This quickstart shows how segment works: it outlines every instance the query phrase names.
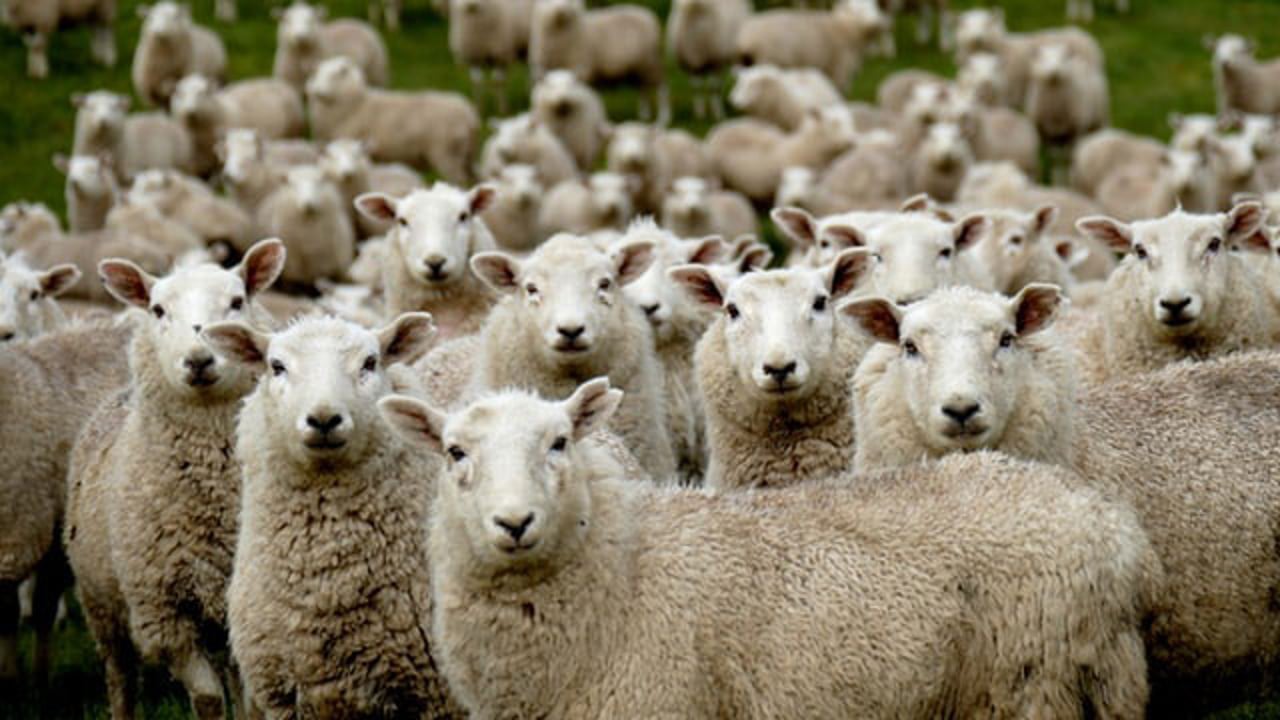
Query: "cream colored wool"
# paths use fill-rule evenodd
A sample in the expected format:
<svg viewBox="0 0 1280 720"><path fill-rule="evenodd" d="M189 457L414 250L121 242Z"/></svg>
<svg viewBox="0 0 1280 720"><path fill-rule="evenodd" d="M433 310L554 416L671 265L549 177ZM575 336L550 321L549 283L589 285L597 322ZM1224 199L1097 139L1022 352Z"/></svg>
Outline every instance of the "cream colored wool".
<svg viewBox="0 0 1280 720"><path fill-rule="evenodd" d="M225 78L227 63L226 49L217 34L192 20L190 7L166 0L146 9L144 22L133 59L131 77L135 94L146 104L165 109L179 81L188 75L199 74L219 82Z"/></svg>
<svg viewBox="0 0 1280 720"><path fill-rule="evenodd" d="M736 40L738 65L770 64L782 68L814 67L823 71L840 92L847 91L856 72L860 68L864 51L858 18L838 4L833 10L769 10L753 14L742 23Z"/></svg>
<svg viewBox="0 0 1280 720"><path fill-rule="evenodd" d="M299 90L303 90L306 83L322 62L333 57L346 57L357 65L372 86L385 86L389 79L389 60L386 46L378 32L369 24L353 18L339 18L326 23L327 8L296 0L287 7L273 11L273 15L279 20L276 54L273 62L273 76L282 79Z"/></svg>
<svg viewBox="0 0 1280 720"><path fill-rule="evenodd" d="M765 202L772 199L781 180L782 171L786 168L803 166L820 172L853 145L855 138L851 116L844 107L833 107L807 114L797 129L788 134L764 122L748 119L734 119L716 126L707 136L706 144L717 173L727 187L742 193L755 202Z"/></svg>
<svg viewBox="0 0 1280 720"><path fill-rule="evenodd" d="M679 178L691 176L710 179L717 176L707 147L703 142L684 130L662 128L656 125L628 122L615 126L606 150L608 170L635 178L640 182L634 194L636 206L640 212L655 214L660 212L664 196Z"/></svg>
<svg viewBox="0 0 1280 720"><path fill-rule="evenodd" d="M537 178L544 188L549 188L561 182L577 178L579 173L572 154L551 129L539 121L530 112L509 118L489 121L493 130L482 149L480 163L480 176L486 179L494 179L501 175L506 167L517 164L529 165L535 168Z"/></svg>
<svg viewBox="0 0 1280 720"><path fill-rule="evenodd" d="M659 489L628 480L591 442L581 440L593 423L607 422L609 402L582 398L602 388L593 382L564 404L508 392L447 419L413 400L385 400L384 411L420 442L454 456L443 476L429 533L435 605L434 631L442 669L460 700L478 717L852 718L857 717L1072 717L1092 711L1108 717L1141 718L1146 699L1145 665L1137 626L1158 568L1132 513L1072 484L1068 474L986 453L948 460L936 467L805 485L786 491L715 496L696 491ZM510 523L531 510L536 514L515 543L490 518ZM459 491L464 480L479 492Z"/></svg>
<svg viewBox="0 0 1280 720"><path fill-rule="evenodd" d="M1156 140L1118 129L1106 128L1081 139L1073 151L1071 171L1071 182L1073 187L1086 195L1094 196L1104 180L1116 170L1130 164L1157 165L1167 150Z"/></svg>
<svg viewBox="0 0 1280 720"><path fill-rule="evenodd" d="M374 164L361 141L347 139L329 142L319 163L329 178L337 185L350 212L357 231L362 238L370 238L387 234L392 229L389 223L368 218L359 212L354 204L356 197L369 192L382 192L401 199L414 190L426 187L418 172L402 164Z"/></svg>
<svg viewBox="0 0 1280 720"><path fill-rule="evenodd" d="M72 95L72 104L77 108L73 146L73 155L108 155L120 181L128 181L145 169L174 169L186 172L192 172L192 141L182 125L161 112L127 114L130 99L122 95L101 90L85 94L77 93Z"/></svg>
<svg viewBox="0 0 1280 720"><path fill-rule="evenodd" d="M354 260L356 236L348 205L339 189L319 166L298 166L288 170L286 181L261 204L255 214L255 235L262 237L279 237L290 251L282 279L296 287L313 285L321 279L333 280L342 277Z"/></svg>
<svg viewBox="0 0 1280 720"><path fill-rule="evenodd" d="M695 238L715 235L732 239L747 235L754 235L758 229L758 219L754 208L746 197L734 191L715 189L711 183L700 177L683 177L675 180L662 203L661 225L681 238Z"/></svg>
<svg viewBox="0 0 1280 720"><path fill-rule="evenodd" d="M1006 210L991 210L984 213L987 222L974 246L965 256L972 266L970 279L973 286L1013 296L1027 285L1035 283L1054 284L1069 292L1075 284L1068 266L1059 255L1052 239L1047 236L1047 231L1057 214L1057 209L1049 204L1029 213Z"/></svg>
<svg viewBox="0 0 1280 720"><path fill-rule="evenodd" d="M531 96L531 112L537 121L552 131L572 154L579 170L590 172L612 132L602 100L592 88L574 77L573 72L566 70L549 71L534 87Z"/></svg>
<svg viewBox="0 0 1280 720"><path fill-rule="evenodd" d="M145 171L136 178L126 197L135 202L151 204L162 214L185 225L203 239L206 244L225 243L238 250L247 250L253 241L253 223L249 214L232 201L218 196L200 180L174 171L157 171Z"/></svg>
<svg viewBox="0 0 1280 720"><path fill-rule="evenodd" d="M220 88L210 79L200 75L190 75L178 81L170 101L171 114L183 124L194 144L196 175L209 176L221 166L215 147L230 129L251 129L267 140L302 136L306 129L306 118L300 92L284 81L273 78L257 78L236 82Z"/></svg>
<svg viewBox="0 0 1280 720"><path fill-rule="evenodd" d="M1094 67L1101 68L1105 67L1105 56L1097 40L1086 31L1075 27L1050 28L1032 32L1009 32L1006 27L1003 8L966 10L955 19L956 58L962 61L975 52L987 52L997 55L1005 69L1009 98L1014 107L1024 107L1035 56L1039 49L1050 44L1065 45L1073 55Z"/></svg>
<svg viewBox="0 0 1280 720"><path fill-rule="evenodd" d="M31 267L21 253L10 258L0 251L0 343L29 340L67 325L67 318L57 300L58 296L64 293L82 277L80 271L72 265L60 265L45 270Z"/></svg>
<svg viewBox="0 0 1280 720"><path fill-rule="evenodd" d="M91 25L94 33L91 48L94 60L101 65L112 68L116 62L116 49L113 26L116 18L117 0L6 0L3 6L4 24L24 34L22 39L27 48L27 76L33 78L46 78L49 72L48 45L50 36L56 33L60 26L82 23Z"/></svg>
<svg viewBox="0 0 1280 720"><path fill-rule="evenodd" d="M172 261L188 252L204 248L204 240L182 223L165 216L151 204L133 202L126 198L114 206L106 217L105 226L107 231L117 236L127 236L146 244Z"/></svg>

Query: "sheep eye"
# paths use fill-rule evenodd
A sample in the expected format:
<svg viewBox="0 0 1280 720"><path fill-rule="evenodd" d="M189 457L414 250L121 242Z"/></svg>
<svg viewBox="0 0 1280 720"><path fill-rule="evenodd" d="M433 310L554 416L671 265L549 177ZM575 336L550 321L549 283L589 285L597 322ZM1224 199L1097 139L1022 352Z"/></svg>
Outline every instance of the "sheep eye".
<svg viewBox="0 0 1280 720"><path fill-rule="evenodd" d="M598 286L600 290L605 291L609 290L612 286L612 282L610 278L603 278L598 282Z"/></svg>
<svg viewBox="0 0 1280 720"><path fill-rule="evenodd" d="M238 311L242 310L244 302L244 297L236 297L231 300L230 306L230 310L239 312Z"/></svg>
<svg viewBox="0 0 1280 720"><path fill-rule="evenodd" d="M825 240L824 240L819 243L820 248L825 249L829 249L831 245L829 241Z"/></svg>
<svg viewBox="0 0 1280 720"><path fill-rule="evenodd" d="M152 314L158 319L164 318L165 314L165 310L162 306L158 305L152 305L151 310Z"/></svg>
<svg viewBox="0 0 1280 720"><path fill-rule="evenodd" d="M1134 245L1134 253L1139 259L1144 260L1148 259L1148 255L1147 251L1144 246L1140 245Z"/></svg>
<svg viewBox="0 0 1280 720"><path fill-rule="evenodd" d="M872 258L878 263L884 262L883 261L883 256L879 253L873 253Z"/></svg>
<svg viewBox="0 0 1280 720"><path fill-rule="evenodd" d="M32 290L29 295L29 299L32 301L38 300L40 296L40 290Z"/></svg>
<svg viewBox="0 0 1280 720"><path fill-rule="evenodd" d="M538 289L536 285L532 283L527 283L525 286L525 290L528 295L534 295L538 294Z"/></svg>
<svg viewBox="0 0 1280 720"><path fill-rule="evenodd" d="M460 462L467 458L466 452L457 445L452 445L447 450L450 457L454 462Z"/></svg>
<svg viewBox="0 0 1280 720"><path fill-rule="evenodd" d="M376 355L370 355L365 360L361 368L363 373L372 373L377 369L378 359Z"/></svg>
<svg viewBox="0 0 1280 720"><path fill-rule="evenodd" d="M402 227L407 228L409 224L406 218L400 216L397 220L398 224Z"/></svg>
<svg viewBox="0 0 1280 720"><path fill-rule="evenodd" d="M828 302L828 296L824 295L820 295L813 301L813 310L820 313L826 310Z"/></svg>
<svg viewBox="0 0 1280 720"><path fill-rule="evenodd" d="M458 222L463 223L467 221L470 217L468 212L462 211L458 217Z"/></svg>
<svg viewBox="0 0 1280 720"><path fill-rule="evenodd" d="M1000 336L999 345L1002 348L1010 348L1013 344L1015 339L1013 333L1006 331Z"/></svg>
<svg viewBox="0 0 1280 720"><path fill-rule="evenodd" d="M1207 253L1212 254L1218 253L1221 247L1222 240L1218 237L1214 237L1210 242L1207 247Z"/></svg>
<svg viewBox="0 0 1280 720"><path fill-rule="evenodd" d="M953 252L951 248L943 248L939 253L939 257L942 259L950 259Z"/></svg>
<svg viewBox="0 0 1280 720"><path fill-rule="evenodd" d="M726 306L726 311L730 319L735 320L740 317L740 313L739 309L736 305L732 303Z"/></svg>
<svg viewBox="0 0 1280 720"><path fill-rule="evenodd" d="M1015 235L1010 238L1010 244L1017 246L1022 244L1024 240L1024 237L1020 235Z"/></svg>
<svg viewBox="0 0 1280 720"><path fill-rule="evenodd" d="M916 344L910 340L905 340L902 345L903 350L907 357L915 358L919 356L919 350Z"/></svg>
<svg viewBox="0 0 1280 720"><path fill-rule="evenodd" d="M273 375L277 377L282 376L286 373L286 369L283 363L277 359L270 360L270 368Z"/></svg>
<svg viewBox="0 0 1280 720"><path fill-rule="evenodd" d="M554 439L550 449L555 452L563 452L567 446L567 438L564 436L559 436Z"/></svg>

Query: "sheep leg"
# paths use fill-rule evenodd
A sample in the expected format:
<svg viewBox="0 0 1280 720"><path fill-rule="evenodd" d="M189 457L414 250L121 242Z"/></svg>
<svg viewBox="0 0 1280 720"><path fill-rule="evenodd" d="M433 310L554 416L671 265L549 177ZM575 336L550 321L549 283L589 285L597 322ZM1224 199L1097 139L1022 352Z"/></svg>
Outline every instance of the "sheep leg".
<svg viewBox="0 0 1280 720"><path fill-rule="evenodd" d="M236 5L236 0L215 0L215 15L216 19L222 22L235 22L239 13Z"/></svg>
<svg viewBox="0 0 1280 720"><path fill-rule="evenodd" d="M491 80L492 93L495 97L498 116L506 117L508 113L508 101L506 89L506 78L505 69L500 67L496 67L491 70L490 76Z"/></svg>
<svg viewBox="0 0 1280 720"><path fill-rule="evenodd" d="M224 709L223 687L219 675L209 660L197 650L192 649L175 673L187 691L195 716L201 720L222 720L225 714Z"/></svg>
<svg viewBox="0 0 1280 720"><path fill-rule="evenodd" d="M32 619L36 634L36 641L33 666L35 676L40 683L45 683L49 680L52 664L52 637L63 595L71 583L70 570L60 552L56 550L47 555L37 570L34 592Z"/></svg>
<svg viewBox="0 0 1280 720"><path fill-rule="evenodd" d="M400 0L384 0L383 11L385 25L388 31L393 32L399 31L400 27Z"/></svg>
<svg viewBox="0 0 1280 720"><path fill-rule="evenodd" d="M482 116L486 114L486 107L484 99L485 74L482 68L476 66L468 67L468 74L471 87L473 101Z"/></svg>
<svg viewBox="0 0 1280 720"><path fill-rule="evenodd" d="M106 67L114 67L117 60L117 55L114 31L110 24L94 27L91 45L92 55L97 62Z"/></svg>
<svg viewBox="0 0 1280 720"><path fill-rule="evenodd" d="M699 75L691 75L690 80L693 114L695 118L700 120L705 118L707 113L705 92L707 91L703 85L703 76Z"/></svg>
<svg viewBox="0 0 1280 720"><path fill-rule="evenodd" d="M40 32L32 32L23 35L23 41L27 48L28 76L37 79L42 79L47 77L49 73L49 67L47 53L47 37Z"/></svg>
<svg viewBox="0 0 1280 720"><path fill-rule="evenodd" d="M16 681L19 675L18 634L20 609L19 604L19 583L14 581L2 581L0 585L0 682Z"/></svg>
<svg viewBox="0 0 1280 720"><path fill-rule="evenodd" d="M381 12L382 8L381 4L382 0L369 0L367 8L367 12L369 23L376 26L380 23Z"/></svg>
<svg viewBox="0 0 1280 720"><path fill-rule="evenodd" d="M711 104L713 118L718 121L723 120L725 116L725 111L723 99L723 90L725 83L723 74L715 74L710 79L709 95Z"/></svg>
<svg viewBox="0 0 1280 720"><path fill-rule="evenodd" d="M671 115L670 101L667 86L664 81L660 80L654 91L654 103L656 106L656 124L660 127L665 127L670 123Z"/></svg>
<svg viewBox="0 0 1280 720"><path fill-rule="evenodd" d="M131 644L127 637L117 637L110 644L110 649L102 653L104 665L106 685L112 720L133 720L135 713L137 686L137 660Z"/></svg>
<svg viewBox="0 0 1280 720"><path fill-rule="evenodd" d="M928 45L932 33L933 13L933 8L928 2L921 5L915 28L916 41L919 45Z"/></svg>

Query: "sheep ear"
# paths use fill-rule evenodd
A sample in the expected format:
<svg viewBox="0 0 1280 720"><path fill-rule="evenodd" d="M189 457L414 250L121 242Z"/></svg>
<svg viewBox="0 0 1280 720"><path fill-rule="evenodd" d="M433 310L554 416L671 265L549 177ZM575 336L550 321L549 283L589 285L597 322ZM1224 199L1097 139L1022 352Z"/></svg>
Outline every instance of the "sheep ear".
<svg viewBox="0 0 1280 720"><path fill-rule="evenodd" d="M497 197L497 187L487 183L478 185L471 190L468 196L469 206L469 212L474 216L478 215L486 210Z"/></svg>
<svg viewBox="0 0 1280 720"><path fill-rule="evenodd" d="M646 240L639 240L624 243L611 250L617 276L617 281L620 286L624 286L637 279L647 271L655 259L656 255L653 242Z"/></svg>
<svg viewBox="0 0 1280 720"><path fill-rule="evenodd" d="M688 264L709 264L719 261L727 255L728 247L720 237L715 235L688 242L689 251L685 259Z"/></svg>
<svg viewBox="0 0 1280 720"><path fill-rule="evenodd" d="M267 351L270 341L270 336L259 332L239 321L226 321L213 324L203 330L201 336L205 343L218 354L229 360L251 367L265 367Z"/></svg>
<svg viewBox="0 0 1280 720"><path fill-rule="evenodd" d="M826 271L827 286L832 298L837 299L844 297L854 290L870 266L871 258L871 251L864 247L856 247L842 251L834 260Z"/></svg>
<svg viewBox="0 0 1280 720"><path fill-rule="evenodd" d="M71 264L62 264L53 267L40 274L38 280L42 296L49 297L56 297L70 288L80 279L82 274L78 267Z"/></svg>
<svg viewBox="0 0 1280 720"><path fill-rule="evenodd" d="M150 304L150 290L156 282L155 278L130 261L122 259L106 259L99 264L98 269L102 283L109 293L123 303L146 309Z"/></svg>
<svg viewBox="0 0 1280 720"><path fill-rule="evenodd" d="M1265 226L1260 226L1256 231L1247 237L1240 241L1239 246L1249 251L1269 254L1272 250L1271 243L1271 231Z"/></svg>
<svg viewBox="0 0 1280 720"><path fill-rule="evenodd" d="M236 270L243 280L247 295L252 296L270 287L278 278L285 267L287 252L283 243L278 238L268 238L254 244L245 254Z"/></svg>
<svg viewBox="0 0 1280 720"><path fill-rule="evenodd" d="M384 365L399 363L410 364L423 356L430 348L438 332L431 314L423 312L409 312L402 314L377 333Z"/></svg>
<svg viewBox="0 0 1280 720"><path fill-rule="evenodd" d="M987 217L979 212L967 216L956 222L952 229L955 243L955 250L959 252L973 246L978 240L986 229L988 224Z"/></svg>
<svg viewBox="0 0 1280 720"><path fill-rule="evenodd" d="M852 300L840 306L839 311L855 320L866 333L878 341L896 345L900 338L901 310L891 301L882 297L870 297Z"/></svg>
<svg viewBox="0 0 1280 720"><path fill-rule="evenodd" d="M1039 207L1034 211L1033 218L1033 230L1037 233L1042 233L1046 231L1058 217L1058 208L1050 203Z"/></svg>
<svg viewBox="0 0 1280 720"><path fill-rule="evenodd" d="M768 247L762 244L757 244L744 252L737 263L737 269L740 274L745 274L767 268L773 258L773 253Z"/></svg>
<svg viewBox="0 0 1280 720"><path fill-rule="evenodd" d="M1117 252L1127 252L1131 249L1133 242L1132 229L1124 223L1107 217L1099 216L1092 216L1077 220L1076 227L1080 233L1098 240L1104 243Z"/></svg>
<svg viewBox="0 0 1280 720"><path fill-rule="evenodd" d="M396 211L397 199L387 194L374 192L360 195L354 201L355 208L363 215L371 220L392 221L396 218Z"/></svg>
<svg viewBox="0 0 1280 720"><path fill-rule="evenodd" d="M866 245L866 238L864 234L856 228L849 225L840 225L839 224L829 226L822 231L836 241L840 246L848 248L862 247Z"/></svg>
<svg viewBox="0 0 1280 720"><path fill-rule="evenodd" d="M607 377L600 377L589 381L580 386L568 399L563 402L563 406L569 416L573 426L573 440L580 440L598 429L603 429L612 417L623 398L622 390L611 389Z"/></svg>
<svg viewBox="0 0 1280 720"><path fill-rule="evenodd" d="M726 292L726 288L710 269L705 266L697 265L675 266L667 271L668 277L682 287L687 296L702 306L719 309L723 306Z"/></svg>
<svg viewBox="0 0 1280 720"><path fill-rule="evenodd" d="M775 208L769 216L784 234L800 247L809 248L816 244L817 236L817 221L806 211L797 207Z"/></svg>
<svg viewBox="0 0 1280 720"><path fill-rule="evenodd" d="M1261 203L1250 201L1235 205L1227 214L1226 227L1228 235L1227 239L1228 245L1234 245L1254 234L1263 223L1266 215Z"/></svg>
<svg viewBox="0 0 1280 720"><path fill-rule="evenodd" d="M394 431L409 443L420 445L437 454L444 454L443 435L447 417L420 400L404 395L390 395L379 400L378 406L383 418Z"/></svg>
<svg viewBox="0 0 1280 720"><path fill-rule="evenodd" d="M60 153L55 153L52 158L52 164L59 172L65 175L69 172L70 160L67 155Z"/></svg>
<svg viewBox="0 0 1280 720"><path fill-rule="evenodd" d="M1063 296L1061 289L1057 285L1043 284L1028 284L1010 302L1016 321L1016 333L1021 337L1036 333L1048 327L1053 323L1062 304Z"/></svg>
<svg viewBox="0 0 1280 720"><path fill-rule="evenodd" d="M905 200L898 210L902 213L921 212L930 211L933 207L933 202L930 196L926 193L920 193Z"/></svg>
<svg viewBox="0 0 1280 720"><path fill-rule="evenodd" d="M481 252L471 257L470 264L473 273L491 288L500 293L513 293L517 291L521 269L519 260L504 253L498 252Z"/></svg>

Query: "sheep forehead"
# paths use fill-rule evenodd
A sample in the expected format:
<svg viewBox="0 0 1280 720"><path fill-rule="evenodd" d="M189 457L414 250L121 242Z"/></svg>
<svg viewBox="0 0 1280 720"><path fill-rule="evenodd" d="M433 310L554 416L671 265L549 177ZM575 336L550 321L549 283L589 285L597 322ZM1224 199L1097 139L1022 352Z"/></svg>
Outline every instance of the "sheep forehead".
<svg viewBox="0 0 1280 720"><path fill-rule="evenodd" d="M688 195L700 195L707 190L707 185L704 179L696 177L682 177L677 179L673 185L674 192L677 194ZM784 178L786 175L786 171L784 171Z"/></svg>
<svg viewBox="0 0 1280 720"><path fill-rule="evenodd" d="M745 312L750 313L754 310L772 311L789 310L798 304L807 307L815 294L823 293L824 287L818 271L799 268L750 273L733 282L727 293L726 302L732 302Z"/></svg>
<svg viewBox="0 0 1280 720"><path fill-rule="evenodd" d="M239 275L209 263L179 268L169 275L158 280L151 289L151 299L153 304L193 307L204 307L206 302L216 302L220 304L234 297L244 295L245 289L243 281Z"/></svg>
<svg viewBox="0 0 1280 720"><path fill-rule="evenodd" d="M68 175L79 179L93 176L99 173L103 166L101 160L97 156L89 155L78 155L70 157L69 164Z"/></svg>
<svg viewBox="0 0 1280 720"><path fill-rule="evenodd" d="M501 177L505 180L509 181L513 184L530 184L537 179L537 170L533 166L525 164L512 164L502 168L501 173Z"/></svg>
<svg viewBox="0 0 1280 720"><path fill-rule="evenodd" d="M269 354L299 359L330 357L348 358L353 357L362 357L379 352L379 341L373 332L353 323L333 317L309 317L296 322L270 339Z"/></svg>
<svg viewBox="0 0 1280 720"><path fill-rule="evenodd" d="M541 84L550 89L567 90L575 88L577 84L574 74L567 70L559 69L548 72L544 77Z"/></svg>
<svg viewBox="0 0 1280 720"><path fill-rule="evenodd" d="M1171 255L1192 250L1202 243L1207 243L1212 237L1221 235L1225 229L1223 216L1186 213L1182 211L1176 211L1162 218L1136 222L1131 225L1135 242L1143 244L1147 249L1161 255Z"/></svg>
<svg viewBox="0 0 1280 720"><path fill-rule="evenodd" d="M1012 324L1008 301L997 294L984 292L968 287L954 287L937 290L921 301L910 306L904 310L901 322L901 336L914 338L921 336L956 338L998 334L1008 329Z"/></svg>
<svg viewBox="0 0 1280 720"><path fill-rule="evenodd" d="M438 182L429 189L416 189L397 203L397 215L413 222L436 222L445 221L454 222L457 216L468 204L468 197L466 192L452 186Z"/></svg>
<svg viewBox="0 0 1280 720"><path fill-rule="evenodd" d="M586 237L563 234L554 237L542 244L525 263L524 275L535 278L555 278L565 284L578 284L591 281L602 275L614 275L614 267L609 257L596 244Z"/></svg>
<svg viewBox="0 0 1280 720"><path fill-rule="evenodd" d="M950 226L944 222L920 213L909 213L897 215L873 226L868 232L867 245L877 248L887 248L907 244L931 244L940 247L953 245L953 237Z"/></svg>
<svg viewBox="0 0 1280 720"><path fill-rule="evenodd" d="M610 172L600 172L592 175L588 181L593 191L604 193L605 192L615 192L624 191L627 186L627 181L622 175Z"/></svg>
<svg viewBox="0 0 1280 720"><path fill-rule="evenodd" d="M123 96L105 91L95 91L86 95L81 107L86 111L95 115L123 114L122 107Z"/></svg>
<svg viewBox="0 0 1280 720"><path fill-rule="evenodd" d="M1239 54L1244 54L1247 50L1247 45L1245 39L1241 36L1234 34L1226 34L1219 38L1216 44L1216 53L1221 56Z"/></svg>
<svg viewBox="0 0 1280 720"><path fill-rule="evenodd" d="M523 392L507 391L481 399L462 411L450 416L446 422L443 434L447 445L481 446L492 445L505 448L513 447L512 438L542 436L550 430L568 431L569 420L564 410L557 404ZM519 418L519 423L513 423L511 418ZM514 447L520 447L523 443L515 443Z"/></svg>

